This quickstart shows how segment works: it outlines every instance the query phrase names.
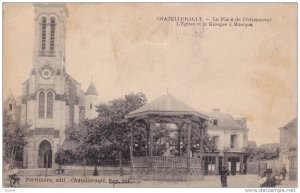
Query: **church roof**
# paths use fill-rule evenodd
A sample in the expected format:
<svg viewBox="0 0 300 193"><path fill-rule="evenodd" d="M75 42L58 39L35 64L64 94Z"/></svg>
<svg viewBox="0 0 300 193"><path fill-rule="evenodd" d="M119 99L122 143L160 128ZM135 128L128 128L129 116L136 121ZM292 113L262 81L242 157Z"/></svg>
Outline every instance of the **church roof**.
<svg viewBox="0 0 300 193"><path fill-rule="evenodd" d="M128 114L126 117L129 118L148 115L175 115L173 116L180 115L191 115L200 117L204 119L208 119L208 116L199 112L193 108L180 101L171 95L167 94L166 94L145 105L138 109Z"/></svg>
<svg viewBox="0 0 300 193"><path fill-rule="evenodd" d="M66 74L66 79L71 81L76 84L81 85L77 80L67 73Z"/></svg>
<svg viewBox="0 0 300 193"><path fill-rule="evenodd" d="M98 93L93 83L94 82L91 82L85 94L86 95L97 95L98 97Z"/></svg>

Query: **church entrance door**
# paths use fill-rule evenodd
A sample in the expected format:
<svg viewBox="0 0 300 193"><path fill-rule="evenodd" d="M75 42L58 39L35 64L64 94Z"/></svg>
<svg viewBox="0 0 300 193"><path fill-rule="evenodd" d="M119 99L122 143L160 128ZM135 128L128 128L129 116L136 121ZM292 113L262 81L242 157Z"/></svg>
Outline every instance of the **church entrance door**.
<svg viewBox="0 0 300 193"><path fill-rule="evenodd" d="M39 153L38 162L39 168L51 168L52 166L52 154L51 143L50 145L49 141L45 140L41 142L39 146Z"/></svg>

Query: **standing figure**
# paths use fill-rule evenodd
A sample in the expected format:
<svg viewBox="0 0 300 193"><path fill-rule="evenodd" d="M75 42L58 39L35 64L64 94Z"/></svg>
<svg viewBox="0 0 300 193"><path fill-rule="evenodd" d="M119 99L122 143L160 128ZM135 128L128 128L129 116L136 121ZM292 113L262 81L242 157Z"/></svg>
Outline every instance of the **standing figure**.
<svg viewBox="0 0 300 193"><path fill-rule="evenodd" d="M220 172L220 178L222 186L223 187L227 187L227 176L229 176L229 172L228 171L225 167L226 166L223 166L221 171Z"/></svg>
<svg viewBox="0 0 300 193"><path fill-rule="evenodd" d="M284 164L281 170L281 172L280 172L283 178L284 181L286 176L287 170L286 169L286 165Z"/></svg>

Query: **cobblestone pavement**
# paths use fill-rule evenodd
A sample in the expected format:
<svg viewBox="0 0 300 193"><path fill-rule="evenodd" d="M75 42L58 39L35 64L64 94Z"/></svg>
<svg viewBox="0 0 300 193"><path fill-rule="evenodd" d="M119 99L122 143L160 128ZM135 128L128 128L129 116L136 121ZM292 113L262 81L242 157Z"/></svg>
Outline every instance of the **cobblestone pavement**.
<svg viewBox="0 0 300 193"><path fill-rule="evenodd" d="M128 181L128 176L119 177L121 176L96 176L98 177L90 176L86 177L74 176L47 176L49 177L41 176L21 176L21 183L20 187L56 187L60 188L67 187L120 187L118 188L125 187L170 187L168 188L183 187L216 188L221 188L220 177L218 176L204 176L204 180L182 181L142 181L136 184L133 180ZM259 188L257 183L258 175L237 175L235 176L228 176L228 188ZM297 187L297 181L283 181L281 185L277 186L277 188L293 188ZM8 180L7 177L4 181L4 187L8 187Z"/></svg>

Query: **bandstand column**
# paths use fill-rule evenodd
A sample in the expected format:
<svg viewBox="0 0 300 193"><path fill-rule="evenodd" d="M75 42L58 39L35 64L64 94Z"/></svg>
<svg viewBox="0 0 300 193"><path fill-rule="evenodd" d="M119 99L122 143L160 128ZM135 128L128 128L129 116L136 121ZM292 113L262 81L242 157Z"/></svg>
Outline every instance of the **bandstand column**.
<svg viewBox="0 0 300 193"><path fill-rule="evenodd" d="M200 128L200 149L201 157L203 152L204 152L204 149L203 144L204 146L203 141L203 136L204 138L203 134L204 136L203 132L204 128L200 127L199 130Z"/></svg>
<svg viewBox="0 0 300 193"><path fill-rule="evenodd" d="M134 125L131 120L130 122L129 120L128 125L130 128L130 157L131 169L133 169L133 125Z"/></svg>
<svg viewBox="0 0 300 193"><path fill-rule="evenodd" d="M179 158L181 155L181 128L179 128L178 131L178 142L179 152L178 150L179 154Z"/></svg>
<svg viewBox="0 0 300 193"><path fill-rule="evenodd" d="M150 118L146 121L146 126L147 124L146 128L148 133L148 141L147 139L148 143L147 141L149 148L148 153L148 157L149 156L151 157L153 154L153 130L152 126L155 124L155 120L154 120Z"/></svg>
<svg viewBox="0 0 300 193"><path fill-rule="evenodd" d="M153 154L153 128L152 130L151 125L149 125L149 144L150 142L149 147L149 156L151 157Z"/></svg>
<svg viewBox="0 0 300 193"><path fill-rule="evenodd" d="M181 138L182 130L184 123L183 121L179 120L175 123L177 127L178 137L178 150L179 158L182 154L181 145Z"/></svg>
<svg viewBox="0 0 300 193"><path fill-rule="evenodd" d="M145 147L146 151L146 156L149 156L150 143L149 142L149 136L150 130L148 125L147 123L146 130L146 149Z"/></svg>
<svg viewBox="0 0 300 193"><path fill-rule="evenodd" d="M200 135L200 152L201 168L203 174L204 172L204 163L203 159L204 155L203 157L204 149L204 142L203 144L204 132L205 128L204 121L202 124L202 121L199 125Z"/></svg>
<svg viewBox="0 0 300 193"><path fill-rule="evenodd" d="M186 151L187 155L187 167L189 173L190 171L190 159L191 155L190 157L191 147L191 120L187 120L186 122L187 126L187 153Z"/></svg>

